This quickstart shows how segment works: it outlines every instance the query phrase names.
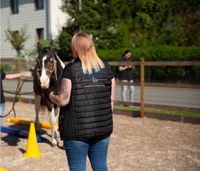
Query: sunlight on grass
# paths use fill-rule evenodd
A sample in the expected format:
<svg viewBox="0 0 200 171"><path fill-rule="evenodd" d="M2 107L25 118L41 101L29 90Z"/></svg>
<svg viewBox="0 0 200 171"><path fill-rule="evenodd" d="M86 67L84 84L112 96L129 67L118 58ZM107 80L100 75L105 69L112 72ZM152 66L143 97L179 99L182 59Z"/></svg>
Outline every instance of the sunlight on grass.
<svg viewBox="0 0 200 171"><path fill-rule="evenodd" d="M196 118L200 118L200 112L196 112L184 111L179 111L171 109L163 109L153 108L149 108L145 107L145 112L155 113L168 115L183 116ZM119 110L134 111L140 111L140 107L136 106L128 106L116 105L115 104L114 109Z"/></svg>

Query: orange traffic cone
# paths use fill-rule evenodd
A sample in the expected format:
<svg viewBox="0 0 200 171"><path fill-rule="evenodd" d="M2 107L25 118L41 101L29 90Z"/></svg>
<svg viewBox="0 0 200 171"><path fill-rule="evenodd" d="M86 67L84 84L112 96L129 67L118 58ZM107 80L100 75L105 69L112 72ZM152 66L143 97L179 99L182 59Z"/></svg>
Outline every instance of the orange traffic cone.
<svg viewBox="0 0 200 171"><path fill-rule="evenodd" d="M28 138L28 143L26 148L26 152L24 153L24 157L29 157L36 158L41 156L41 154L38 147L36 135L34 123L32 122L30 125L29 133Z"/></svg>

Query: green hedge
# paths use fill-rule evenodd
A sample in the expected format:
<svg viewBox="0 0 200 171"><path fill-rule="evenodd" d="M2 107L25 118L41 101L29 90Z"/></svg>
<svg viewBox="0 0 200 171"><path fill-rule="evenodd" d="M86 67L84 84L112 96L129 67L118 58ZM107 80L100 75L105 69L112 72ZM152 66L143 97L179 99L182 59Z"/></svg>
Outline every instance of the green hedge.
<svg viewBox="0 0 200 171"><path fill-rule="evenodd" d="M3 71L7 73L12 72L16 72L17 70L17 66L15 65L10 65L6 64L8 65L0 65L0 70Z"/></svg>
<svg viewBox="0 0 200 171"><path fill-rule="evenodd" d="M147 61L195 61L200 60L200 47L196 46L181 47L173 46L169 46L165 45L167 46L152 46L136 48L124 48L113 50L97 50L97 51L99 55L103 60L110 61L119 61L124 51L128 49L132 51L133 55L132 60L135 61L139 61L141 56L144 56L146 62ZM177 82L196 83L200 83L200 67L146 67L145 70L145 81L166 82ZM139 81L140 77L140 71L139 67L136 67L136 68L133 72L134 77L136 81ZM117 68L112 67L114 68L113 69L117 74Z"/></svg>
<svg viewBox="0 0 200 171"><path fill-rule="evenodd" d="M200 47L196 46L181 47L173 46L169 46L165 45L167 46L152 46L136 48L124 48L113 50L97 50L98 54L103 60L112 61L120 60L122 55L124 52L124 51L128 49L132 51L133 53L133 60L138 61L139 61L140 57L143 56L144 56L146 61L173 61L177 60L181 61L185 60L192 61L196 60L200 60Z"/></svg>

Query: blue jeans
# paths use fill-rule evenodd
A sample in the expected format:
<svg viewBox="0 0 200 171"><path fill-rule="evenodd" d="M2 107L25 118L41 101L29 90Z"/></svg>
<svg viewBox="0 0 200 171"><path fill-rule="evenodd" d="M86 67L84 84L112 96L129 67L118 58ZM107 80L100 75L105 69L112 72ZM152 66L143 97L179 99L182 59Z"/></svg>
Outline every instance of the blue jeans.
<svg viewBox="0 0 200 171"><path fill-rule="evenodd" d="M5 108L5 103L1 103L0 106L0 115L3 115Z"/></svg>
<svg viewBox="0 0 200 171"><path fill-rule="evenodd" d="M121 97L123 101L127 101L134 102L134 89L135 89L133 85L121 85ZM126 80L120 80L125 83L126 83L130 82L128 83L133 83L133 80L128 81ZM128 100L127 96L129 93L129 98ZM129 91L127 95L128 88L129 90Z"/></svg>
<svg viewBox="0 0 200 171"><path fill-rule="evenodd" d="M1 103L0 106L0 115L3 115L5 108L5 103ZM0 116L0 128L2 123L2 118ZM0 129L0 131L1 131L1 130Z"/></svg>
<svg viewBox="0 0 200 171"><path fill-rule="evenodd" d="M90 160L93 171L108 171L107 164L107 156L109 141L109 137L107 137L107 138L99 140L89 140L91 139L78 141L74 140L70 140L64 141L64 144L70 170L71 171L85 171L86 169L86 165L87 155L89 159Z"/></svg>
<svg viewBox="0 0 200 171"><path fill-rule="evenodd" d="M0 115L3 115L3 113L5 109L5 103L1 103L0 106ZM0 116L0 131L1 133L1 128L2 118Z"/></svg>

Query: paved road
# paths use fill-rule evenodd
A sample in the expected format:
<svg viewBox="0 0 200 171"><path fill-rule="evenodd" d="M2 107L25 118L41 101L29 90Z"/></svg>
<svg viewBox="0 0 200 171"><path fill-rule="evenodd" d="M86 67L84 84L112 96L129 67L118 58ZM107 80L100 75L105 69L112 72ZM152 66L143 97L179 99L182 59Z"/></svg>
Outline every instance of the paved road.
<svg viewBox="0 0 200 171"><path fill-rule="evenodd" d="M200 108L200 89L179 88L177 88L157 87L145 87L145 103L156 104L165 105L176 106L185 107L189 107ZM17 85L17 81L13 81L13 80L8 81L4 80L3 83L5 91L6 90L15 90ZM33 90L32 87L32 82L25 82L23 87L22 90L23 91L29 92ZM140 100L140 88L139 86L135 86L135 94L134 98L135 102L139 102ZM117 100L121 100L120 92L121 90L120 86L117 86L116 93L116 98Z"/></svg>
<svg viewBox="0 0 200 171"><path fill-rule="evenodd" d="M176 106L185 107L189 107L200 108L200 89L176 88L158 87L145 87L144 93L145 97L144 96L145 102L145 103L154 104L165 105ZM139 102L140 100L140 88L139 86L135 86L135 96L134 98L135 102ZM120 88L118 85L117 90L117 99L121 99L120 94Z"/></svg>

